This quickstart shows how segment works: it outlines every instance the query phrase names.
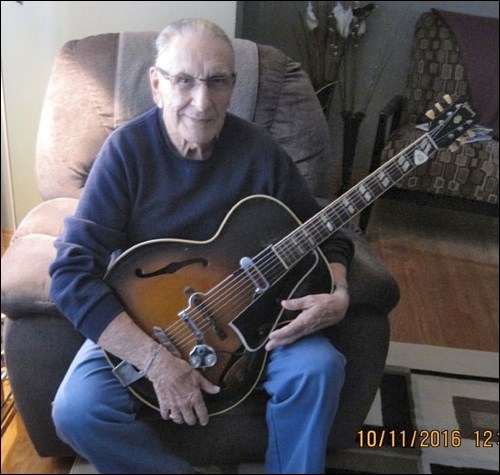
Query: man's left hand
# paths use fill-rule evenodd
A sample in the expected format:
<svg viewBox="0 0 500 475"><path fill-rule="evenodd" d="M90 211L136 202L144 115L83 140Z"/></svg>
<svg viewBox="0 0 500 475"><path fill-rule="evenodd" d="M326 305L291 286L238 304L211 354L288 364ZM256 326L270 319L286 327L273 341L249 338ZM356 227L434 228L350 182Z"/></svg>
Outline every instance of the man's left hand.
<svg viewBox="0 0 500 475"><path fill-rule="evenodd" d="M296 318L286 325L270 333L269 340L266 345L266 350L271 351L272 349L292 343L304 336L338 323L343 319L347 311L349 304L349 294L347 289L341 288L330 294L323 294L309 295L304 297L282 301L283 309L302 312Z"/></svg>

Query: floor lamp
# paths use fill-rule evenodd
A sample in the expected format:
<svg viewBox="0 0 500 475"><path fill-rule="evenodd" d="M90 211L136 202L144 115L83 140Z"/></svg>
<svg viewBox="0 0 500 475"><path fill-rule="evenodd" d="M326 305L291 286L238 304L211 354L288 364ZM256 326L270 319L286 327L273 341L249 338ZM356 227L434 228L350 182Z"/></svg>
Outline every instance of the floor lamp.
<svg viewBox="0 0 500 475"><path fill-rule="evenodd" d="M2 189L5 184L5 200L2 198L2 217L4 212L4 210L9 221L9 229L11 226L13 231L17 228L15 206L15 201L13 185L11 161L10 156L9 140L7 122L5 100L4 92L3 69L2 67L1 78L1 124L2 144L1 157L2 161L1 165L2 177ZM6 224L2 222L2 230ZM4 198L3 192L1 197Z"/></svg>

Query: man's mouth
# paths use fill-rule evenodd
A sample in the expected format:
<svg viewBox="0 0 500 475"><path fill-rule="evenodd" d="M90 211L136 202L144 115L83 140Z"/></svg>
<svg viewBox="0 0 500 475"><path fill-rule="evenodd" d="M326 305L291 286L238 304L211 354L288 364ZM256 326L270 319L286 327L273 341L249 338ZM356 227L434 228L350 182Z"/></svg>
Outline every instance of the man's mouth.
<svg viewBox="0 0 500 475"><path fill-rule="evenodd" d="M209 117L201 117L185 116L190 120L196 122L203 123L207 123L213 121L213 119Z"/></svg>

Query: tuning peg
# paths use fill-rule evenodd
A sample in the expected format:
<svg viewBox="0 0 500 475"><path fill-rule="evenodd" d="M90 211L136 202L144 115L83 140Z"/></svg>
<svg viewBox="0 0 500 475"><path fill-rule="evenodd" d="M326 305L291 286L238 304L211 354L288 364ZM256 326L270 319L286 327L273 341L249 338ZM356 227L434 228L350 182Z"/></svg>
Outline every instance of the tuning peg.
<svg viewBox="0 0 500 475"><path fill-rule="evenodd" d="M436 109L440 112L442 112L444 109L441 105L440 103L435 103L435 105L434 105Z"/></svg>
<svg viewBox="0 0 500 475"><path fill-rule="evenodd" d="M474 137L476 135L474 131L470 129L469 128L466 132L466 135L470 138Z"/></svg>
<svg viewBox="0 0 500 475"><path fill-rule="evenodd" d="M450 95L448 94L447 94L443 96L444 101L448 104L452 104L453 101Z"/></svg>
<svg viewBox="0 0 500 475"><path fill-rule="evenodd" d="M456 152L459 148L459 146L457 144L453 143L448 147L451 152Z"/></svg>
<svg viewBox="0 0 500 475"><path fill-rule="evenodd" d="M456 140L462 145L464 145L467 141L468 139L469 138L461 136L463 137L460 137Z"/></svg>
<svg viewBox="0 0 500 475"><path fill-rule="evenodd" d="M434 120L435 118L435 114L433 110L428 110L425 114L425 116L431 120Z"/></svg>

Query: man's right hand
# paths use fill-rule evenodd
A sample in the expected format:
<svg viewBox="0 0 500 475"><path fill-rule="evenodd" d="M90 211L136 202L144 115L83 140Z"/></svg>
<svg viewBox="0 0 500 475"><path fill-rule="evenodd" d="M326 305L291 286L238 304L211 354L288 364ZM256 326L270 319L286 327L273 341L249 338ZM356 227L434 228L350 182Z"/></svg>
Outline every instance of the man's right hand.
<svg viewBox="0 0 500 475"><path fill-rule="evenodd" d="M198 420L201 425L207 425L209 416L203 397L202 391L212 394L218 393L221 389L203 377L201 373L194 369L185 361L172 355L166 348L162 347L155 357L147 373L147 377L152 381L159 403L161 416L180 424L185 423L193 426ZM144 370L158 346L157 342L143 332L124 310L112 320L101 334L97 342L103 349L128 362L140 370Z"/></svg>
<svg viewBox="0 0 500 475"><path fill-rule="evenodd" d="M158 400L162 418L171 420L179 424L185 423L189 425L194 425L198 422L203 426L207 424L209 419L208 411L203 396L202 391L212 394L217 394L221 389L209 381L198 371L194 369L185 361L173 355L164 347L159 353L148 372L147 377L153 384Z"/></svg>

